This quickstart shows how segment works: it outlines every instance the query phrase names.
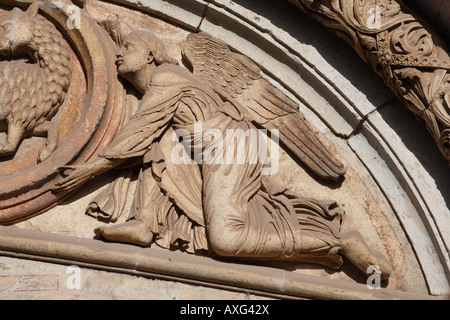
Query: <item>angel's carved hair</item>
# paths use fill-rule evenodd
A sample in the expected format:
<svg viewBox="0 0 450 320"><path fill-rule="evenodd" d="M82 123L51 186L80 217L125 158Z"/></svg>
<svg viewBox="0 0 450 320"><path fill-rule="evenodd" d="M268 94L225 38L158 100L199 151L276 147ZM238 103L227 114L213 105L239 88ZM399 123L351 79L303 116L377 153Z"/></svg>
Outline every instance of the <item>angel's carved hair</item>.
<svg viewBox="0 0 450 320"><path fill-rule="evenodd" d="M151 32L143 30L137 30L132 32L127 36L133 36L138 38L145 43L147 47L152 53L156 64L159 65L166 63L173 64L178 64L178 62L167 54L166 48L163 42Z"/></svg>

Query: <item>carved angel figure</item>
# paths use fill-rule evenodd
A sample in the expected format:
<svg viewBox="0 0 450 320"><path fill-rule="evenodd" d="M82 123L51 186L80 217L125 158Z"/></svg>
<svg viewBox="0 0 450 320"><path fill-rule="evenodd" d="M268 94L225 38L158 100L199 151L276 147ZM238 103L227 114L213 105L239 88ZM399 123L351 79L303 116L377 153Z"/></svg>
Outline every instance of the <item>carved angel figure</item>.
<svg viewBox="0 0 450 320"><path fill-rule="evenodd" d="M111 144L101 152L100 157L85 165L65 167L67 176L54 188L55 192L73 190L96 175L120 166L139 165L139 175L132 209L127 222L99 227L94 232L105 240L149 246L153 241L165 248L181 248L190 251L203 251L220 257L280 261L295 261L317 263L336 269L343 264L342 254L365 273L370 265L379 266L384 280L391 274L390 262L380 253L371 249L358 231L341 232L343 210L333 201L323 201L307 198L274 185L269 176L262 176L261 172L265 159L250 163L231 164L214 161L198 164L175 163L171 157L172 135L180 130L189 133L182 138L194 141L205 139L204 133L212 128L223 134L227 129L246 130L261 128L279 129L281 142L292 154L323 179L337 180L345 173L344 169L317 137L293 101L263 78L259 68L244 56L231 51L225 43L205 33L193 34L188 37L183 49L184 58L191 64L193 72L181 66L166 53L164 43L149 31L133 31L124 38L117 59L118 73L143 94L138 110L123 127ZM100 199L94 209L104 216L109 216ZM225 141L223 152L238 146L233 141ZM242 147L247 154L254 147L247 141ZM196 122L202 122L202 132L196 132L194 128ZM219 151L209 156L220 157Z"/></svg>

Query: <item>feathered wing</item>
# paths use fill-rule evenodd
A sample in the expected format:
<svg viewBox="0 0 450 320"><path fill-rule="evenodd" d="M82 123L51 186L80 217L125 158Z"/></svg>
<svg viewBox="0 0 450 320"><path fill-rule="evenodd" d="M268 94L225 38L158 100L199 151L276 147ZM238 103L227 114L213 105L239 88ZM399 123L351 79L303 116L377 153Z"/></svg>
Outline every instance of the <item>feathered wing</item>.
<svg viewBox="0 0 450 320"><path fill-rule="evenodd" d="M299 105L280 90L263 78L259 67L242 55L231 51L226 43L206 33L202 32L197 34L190 34L184 44L183 51L183 57L191 64L193 73L208 82L216 91L232 98L246 107L254 124L269 131L278 128L280 142L293 156L303 163L321 178L336 181L345 173L344 167L323 144L316 135L299 109Z"/></svg>

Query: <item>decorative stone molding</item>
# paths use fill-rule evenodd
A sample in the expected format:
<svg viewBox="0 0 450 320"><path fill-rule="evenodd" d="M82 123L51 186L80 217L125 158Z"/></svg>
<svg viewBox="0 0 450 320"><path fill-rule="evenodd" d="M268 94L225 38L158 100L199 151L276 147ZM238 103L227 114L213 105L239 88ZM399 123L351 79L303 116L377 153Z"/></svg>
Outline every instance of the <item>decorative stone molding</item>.
<svg viewBox="0 0 450 320"><path fill-rule="evenodd" d="M20 229L0 227L0 254L5 256L70 265L75 265L112 272L118 272L147 277L156 277L168 280L185 282L196 285L211 286L236 291L242 291L280 299L293 299L304 298L332 300L436 300L436 298L426 295L416 294L395 290L382 289L378 290L370 290L364 285L349 283L328 279L320 279L314 276L293 273L262 266L252 266L233 263L224 264L204 257L187 256L178 252L170 252L159 250L142 249L132 246L103 243L89 239L77 239L54 234L46 234L38 231L24 232ZM19 252L14 248L19 244L24 249ZM99 255L100 250L103 254Z"/></svg>
<svg viewBox="0 0 450 320"><path fill-rule="evenodd" d="M444 0L435 1L430 3L429 1L421 0L404 0L404 3L420 14L421 17L426 19L427 22L441 35L446 39L447 43L450 43L449 22L450 11L450 7L449 3Z"/></svg>

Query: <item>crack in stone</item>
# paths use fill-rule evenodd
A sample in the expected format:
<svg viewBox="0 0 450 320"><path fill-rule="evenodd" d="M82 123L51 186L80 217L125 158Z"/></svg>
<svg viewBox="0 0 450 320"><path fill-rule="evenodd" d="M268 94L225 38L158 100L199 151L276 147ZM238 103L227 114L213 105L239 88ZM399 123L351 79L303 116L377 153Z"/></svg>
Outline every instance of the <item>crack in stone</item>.
<svg viewBox="0 0 450 320"><path fill-rule="evenodd" d="M363 128L365 123L368 121L369 117L382 109L397 99L397 98L394 97L381 104L381 105L377 107L373 110L365 115L363 117L353 131L348 135L344 137L342 137L346 140L348 140L355 136L359 134Z"/></svg>

